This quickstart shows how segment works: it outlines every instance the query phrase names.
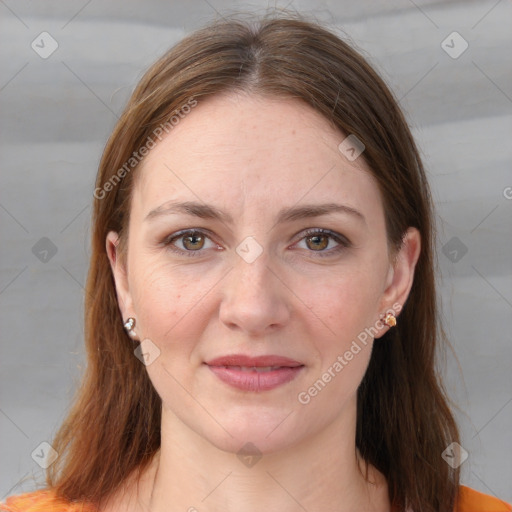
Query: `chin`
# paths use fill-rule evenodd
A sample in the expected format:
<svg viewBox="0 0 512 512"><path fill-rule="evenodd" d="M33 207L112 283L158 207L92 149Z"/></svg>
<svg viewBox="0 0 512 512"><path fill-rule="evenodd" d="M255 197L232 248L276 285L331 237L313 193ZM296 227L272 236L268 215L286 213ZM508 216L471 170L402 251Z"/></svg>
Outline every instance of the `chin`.
<svg viewBox="0 0 512 512"><path fill-rule="evenodd" d="M254 451L256 455L275 453L290 447L297 442L300 435L297 426L291 417L287 418L288 411L285 415L282 409L266 413L260 410L249 411L237 417L232 417L230 422L225 416L222 422L222 429L218 425L213 436L211 430L203 433L203 437L220 450L237 454Z"/></svg>

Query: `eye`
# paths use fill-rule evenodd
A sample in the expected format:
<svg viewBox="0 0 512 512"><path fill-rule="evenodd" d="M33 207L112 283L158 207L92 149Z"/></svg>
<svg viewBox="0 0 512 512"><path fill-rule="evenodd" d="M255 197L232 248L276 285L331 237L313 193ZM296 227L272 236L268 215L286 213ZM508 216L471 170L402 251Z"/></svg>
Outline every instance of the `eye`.
<svg viewBox="0 0 512 512"><path fill-rule="evenodd" d="M163 244L168 247L173 252L181 254L185 254L188 256L195 256L202 252L202 249L209 249L217 247L207 235L206 233L200 230L185 230L172 235L164 240Z"/></svg>
<svg viewBox="0 0 512 512"><path fill-rule="evenodd" d="M334 255L351 246L350 241L342 235L328 230L316 228L307 230L299 241L296 246L317 254L314 256L325 257ZM170 250L180 255L184 255L193 257L201 255L207 249L219 249L219 245L215 244L205 231L196 229L191 229L178 232L167 237L162 243ZM302 243L306 245L300 247Z"/></svg>
<svg viewBox="0 0 512 512"><path fill-rule="evenodd" d="M307 249L311 252L320 253L316 255L323 257L336 254L351 246L350 241L343 236L329 230L321 229L311 229L306 231L304 236L300 240L298 245L304 242L305 246L301 247Z"/></svg>

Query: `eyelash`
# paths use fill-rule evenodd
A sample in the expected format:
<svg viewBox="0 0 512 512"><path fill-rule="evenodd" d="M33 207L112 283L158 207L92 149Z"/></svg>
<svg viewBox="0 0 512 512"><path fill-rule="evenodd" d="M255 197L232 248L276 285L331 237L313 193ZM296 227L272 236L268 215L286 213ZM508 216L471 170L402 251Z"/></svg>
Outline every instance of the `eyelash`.
<svg viewBox="0 0 512 512"><path fill-rule="evenodd" d="M328 257L337 254L347 248L351 247L351 243L347 238L332 231L320 228L306 230L303 235L296 243L300 242L306 238L320 235L329 237L339 244L339 245L326 251L327 250L317 251L308 251L315 254L315 257ZM181 255L185 255L189 257L195 257L199 256L204 252L203 250L191 251L187 251L176 248L173 244L173 242L188 235L201 235L211 240L211 238L206 231L198 229L187 229L179 232L163 240L163 245L169 248L170 251Z"/></svg>

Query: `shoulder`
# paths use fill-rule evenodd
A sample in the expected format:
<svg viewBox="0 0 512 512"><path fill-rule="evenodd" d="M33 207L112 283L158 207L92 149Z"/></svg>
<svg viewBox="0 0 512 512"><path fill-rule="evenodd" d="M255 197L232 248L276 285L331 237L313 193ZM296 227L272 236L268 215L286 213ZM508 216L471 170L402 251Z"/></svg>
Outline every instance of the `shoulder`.
<svg viewBox="0 0 512 512"><path fill-rule="evenodd" d="M95 512L96 509L89 504L80 502L70 502L61 498L57 497L53 491L48 490L40 490L9 497L5 502L0 503L0 512L91 512Z"/></svg>
<svg viewBox="0 0 512 512"><path fill-rule="evenodd" d="M454 512L512 512L512 505L497 498L477 491L468 487L461 485L459 488L458 509L457 507Z"/></svg>
<svg viewBox="0 0 512 512"><path fill-rule="evenodd" d="M96 509L90 504L78 502L70 502L57 497L52 490L41 490L10 497L4 502L0 504L0 512L96 512ZM512 512L512 505L492 496L477 491L465 486L461 485L459 489L458 505L454 512Z"/></svg>

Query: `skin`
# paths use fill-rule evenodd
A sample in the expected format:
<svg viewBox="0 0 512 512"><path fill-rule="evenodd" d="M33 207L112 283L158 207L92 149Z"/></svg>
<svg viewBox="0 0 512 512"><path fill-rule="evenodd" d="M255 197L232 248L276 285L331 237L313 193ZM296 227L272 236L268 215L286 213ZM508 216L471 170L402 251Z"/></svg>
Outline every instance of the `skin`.
<svg viewBox="0 0 512 512"><path fill-rule="evenodd" d="M203 100L144 159L133 191L126 259L117 254L117 233L109 233L106 242L123 318L135 317L138 340L150 339L161 353L146 369L163 403L162 447L136 486L132 477L112 498L104 510L181 510L251 512L265 510L390 511L386 478L370 465L368 483L358 470L364 467L355 446L356 391L366 371L374 339L370 340L306 405L299 402L298 394L309 389L366 328L378 325L377 339L389 328L377 321L396 304L403 305L411 288L420 248L420 235L414 227L408 230L396 259L388 251L381 194L362 156L350 163L337 148L345 137L317 112L296 100L274 99L230 93ZM242 392L223 383L203 363L211 358L234 353L284 355L306 365L296 379L268 392ZM148 213L172 200L208 203L232 216L233 223L179 213L147 217ZM337 212L276 224L277 214L282 208L333 203L349 206L365 216ZM250 264L235 249L248 235L255 238L263 252ZM209 230L204 240L177 239L166 247L163 242L178 231L191 228ZM304 232L310 228L331 230L351 241L345 248L332 238L308 238ZM263 456L250 468L235 455L249 441ZM173 248L196 253L195 257L171 252Z"/></svg>

